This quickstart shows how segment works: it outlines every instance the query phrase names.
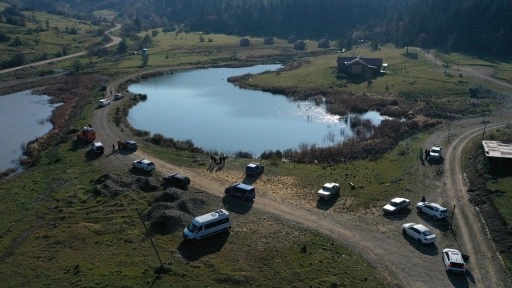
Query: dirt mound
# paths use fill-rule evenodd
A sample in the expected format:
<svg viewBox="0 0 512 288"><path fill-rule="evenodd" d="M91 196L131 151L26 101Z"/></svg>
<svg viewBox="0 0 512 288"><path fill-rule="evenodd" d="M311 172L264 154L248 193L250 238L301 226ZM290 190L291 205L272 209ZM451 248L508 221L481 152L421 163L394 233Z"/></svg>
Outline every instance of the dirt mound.
<svg viewBox="0 0 512 288"><path fill-rule="evenodd" d="M143 221L150 221L150 231L157 234L164 235L180 230L187 226L194 217L201 213L201 212L208 203L204 199L193 197L189 197L189 193L184 192L178 189L169 189L156 196L152 202L152 206L142 213Z"/></svg>
<svg viewBox="0 0 512 288"><path fill-rule="evenodd" d="M159 184L159 183L155 178L151 177L139 177L136 179L137 187L137 188L145 192L154 192L158 190L160 185Z"/></svg>
<svg viewBox="0 0 512 288"><path fill-rule="evenodd" d="M189 199L184 199L178 202L177 205L178 210L179 210L188 214L196 215L205 207L206 203L207 202L202 199L198 198L187 198Z"/></svg>
<svg viewBox="0 0 512 288"><path fill-rule="evenodd" d="M166 202L175 202L183 197L183 191L182 191L178 189L172 188L170 189L165 191L157 196L153 201L153 203Z"/></svg>
<svg viewBox="0 0 512 288"><path fill-rule="evenodd" d="M91 191L93 195L97 197L104 196L111 197L109 198L115 197L122 193L125 187L129 186L122 179L122 178L115 175L108 174L104 174L95 180L94 181L94 186Z"/></svg>
<svg viewBox="0 0 512 288"><path fill-rule="evenodd" d="M180 211L171 209L172 210L164 210L157 214L155 218L150 221L150 231L155 234L166 235L173 232L183 229L190 222L193 217L187 214Z"/></svg>

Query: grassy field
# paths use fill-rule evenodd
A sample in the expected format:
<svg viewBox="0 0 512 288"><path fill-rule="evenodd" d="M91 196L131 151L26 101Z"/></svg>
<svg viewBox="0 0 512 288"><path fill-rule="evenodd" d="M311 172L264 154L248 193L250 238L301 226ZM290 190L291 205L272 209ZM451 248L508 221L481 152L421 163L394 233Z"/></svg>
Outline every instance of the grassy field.
<svg viewBox="0 0 512 288"><path fill-rule="evenodd" d="M352 252L323 236L272 216L255 209L243 215L233 214L234 227L228 238L225 234L214 237L209 241L193 245L181 241L181 231L184 225L166 235L154 235L154 240L163 262L170 268L169 273L157 277L154 272L159 263L134 209L147 210L152 199L159 193L146 193L136 189L126 188L121 194L106 184L98 184L98 180L106 172L115 177L113 171L103 171L102 165L85 160L83 149L77 150L71 140L48 150L36 166L10 180L1 183L0 190L4 200L0 206L6 214L0 220L0 263L2 287L170 287L303 287L304 283L316 287L386 287L373 268ZM205 213L222 205L219 198L192 189L188 193L207 202L200 212ZM98 194L98 188L112 193ZM80 121L87 118L86 112ZM255 242L254 234L260 239Z"/></svg>
<svg viewBox="0 0 512 288"><path fill-rule="evenodd" d="M492 200L499 210L501 215L506 223L509 230L512 230L512 205L509 203L512 203L512 176L509 170L510 161L506 161L503 167L497 166L495 171L489 173L494 177L486 184L487 188L492 195ZM490 131L485 139L488 140L493 140L500 141L504 143L512 143L512 126L508 125L508 126Z"/></svg>
<svg viewBox="0 0 512 288"><path fill-rule="evenodd" d="M10 59L17 53L23 53L28 63L64 55L63 52L70 54L83 51L90 45L101 40L101 36L97 32L100 27L95 26L85 21L78 20L37 11L26 11L21 13L25 16L26 22L26 27L15 26L4 23L0 23L0 32L4 33L10 37L10 41L0 43L0 47L4 52L0 57L0 61L5 61ZM13 44L17 38L21 43L17 45Z"/></svg>

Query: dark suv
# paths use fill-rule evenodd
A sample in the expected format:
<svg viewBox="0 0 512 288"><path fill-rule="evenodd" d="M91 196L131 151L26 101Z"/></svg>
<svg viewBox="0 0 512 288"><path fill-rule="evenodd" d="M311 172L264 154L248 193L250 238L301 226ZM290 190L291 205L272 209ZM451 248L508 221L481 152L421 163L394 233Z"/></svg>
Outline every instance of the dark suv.
<svg viewBox="0 0 512 288"><path fill-rule="evenodd" d="M251 201L255 199L255 189L253 186L237 182L229 186L225 189L225 195L232 197L241 199L245 201Z"/></svg>
<svg viewBox="0 0 512 288"><path fill-rule="evenodd" d="M128 150L132 151L136 151L138 147L136 142L132 140L127 140L122 143L122 148Z"/></svg>
<svg viewBox="0 0 512 288"><path fill-rule="evenodd" d="M254 177L261 175L264 171L264 166L261 164L252 162L246 166L246 170L245 172L247 176Z"/></svg>
<svg viewBox="0 0 512 288"><path fill-rule="evenodd" d="M163 181L164 185L168 185L180 188L184 190L186 190L190 184L190 180L187 176L176 173L172 174L170 174L163 177Z"/></svg>

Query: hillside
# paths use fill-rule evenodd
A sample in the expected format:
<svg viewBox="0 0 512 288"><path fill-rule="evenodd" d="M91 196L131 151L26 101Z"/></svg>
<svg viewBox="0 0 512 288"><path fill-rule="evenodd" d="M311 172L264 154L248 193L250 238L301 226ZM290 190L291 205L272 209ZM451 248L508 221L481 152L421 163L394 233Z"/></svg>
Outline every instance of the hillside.
<svg viewBox="0 0 512 288"><path fill-rule="evenodd" d="M427 48L440 48L451 51L507 53L512 47L512 24L509 17L512 13L512 2L499 0L408 1L394 0L387 1L373 0L346 1L292 0L221 0L211 1L189 0L149 0L144 2L132 0L111 0L95 2L72 0L15 0L21 9L37 10L41 9L60 14L90 17L94 11L111 10L118 12L119 18L131 23L137 31L159 27L174 27L181 26L187 29L237 35L272 36L286 38L292 34L300 38L316 39L327 38L338 41L342 47L350 47L354 41L362 40L373 41L377 43L393 43L399 46L419 46Z"/></svg>

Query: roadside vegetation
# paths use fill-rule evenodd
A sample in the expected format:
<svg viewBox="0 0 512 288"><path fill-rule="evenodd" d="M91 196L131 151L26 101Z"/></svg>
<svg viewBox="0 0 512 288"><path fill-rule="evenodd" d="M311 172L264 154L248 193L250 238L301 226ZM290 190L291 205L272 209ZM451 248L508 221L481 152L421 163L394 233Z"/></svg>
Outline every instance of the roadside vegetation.
<svg viewBox="0 0 512 288"><path fill-rule="evenodd" d="M512 143L512 125L488 131L484 138L476 139L464 150L464 168L467 173L470 186L468 192L471 196L471 201L478 207L485 219L493 219L492 225L488 225L489 230L496 245L509 271L512 269L512 253L510 245L510 232L512 228L512 163L511 159L497 160L487 159L484 154L481 142L483 140L499 141L503 143Z"/></svg>
<svg viewBox="0 0 512 288"><path fill-rule="evenodd" d="M0 57L0 69L4 69L67 55L88 50L92 51L94 47L100 44L108 43L109 38L102 36L108 23L102 23L98 22L94 25L89 21L74 19L38 11L19 11L16 7L11 5L7 6L4 5L0 12L1 16L6 21L0 21L0 47L4 52Z"/></svg>
<svg viewBox="0 0 512 288"><path fill-rule="evenodd" d="M321 287L386 287L373 267L331 239L252 209L248 214L234 216L237 223L229 236L215 237L211 246L199 244L198 248L181 241L181 231L192 216L211 211L221 205L220 199L198 190L188 191L206 204L194 208L179 224L163 235L154 232L154 240L169 271L166 275L158 275L158 262L135 210L147 211L160 192L144 192L137 184L146 180L121 171L112 171L84 157L80 146L74 142L75 131L88 123L98 99L102 97L101 84L120 80L133 73L140 73L121 83L120 91L125 93L128 84L148 76L143 73L168 73L171 66L173 70L214 66L245 65L279 62L291 68L277 72L240 78L237 84L247 88L281 92L294 99L313 99L316 95L328 99L330 111L348 113L369 107L363 103L375 103L374 108L389 115L415 118L419 116L434 117L421 119L423 126L413 125L406 130L398 121L371 130L387 137L348 141L347 145L326 148L306 147L299 151L269 151L260 160L266 166L265 175L292 178L298 194L286 196L307 203L316 203L316 195L305 191L315 191L328 179L342 184L343 198L336 203L316 204L319 209L332 209L335 213L376 211L399 191L411 199L420 198L417 179L427 173L415 170L423 144L432 127L449 119L491 112L500 104L496 97L471 97L467 77L443 72L444 68L427 61L418 49L417 60L403 54L405 50L385 45L376 50L366 45L356 46L345 54L384 58L389 66L387 74L371 81L356 82L336 76L336 58L343 54L334 49L318 49L313 41L307 43L307 51L295 51L286 41L277 39L273 46L263 45L261 38L252 38L250 47L239 47L238 37L217 34L187 33L178 30L170 32L156 29L127 40L127 50L122 54L113 47L100 55L64 61L58 66L73 72L45 92L51 95L66 94L62 99L67 110L54 113L53 123L59 130L43 143L32 146L31 169L0 181L0 191L5 199L0 206L5 215L0 221L0 269L7 275L10 287L28 286L49 287L59 282L64 286L90 287L113 286L133 287L200 286L303 287L304 283ZM48 19L52 29L40 31L40 43L50 43L37 52L55 56L64 52L55 47L70 46L68 54L103 40L98 27L79 21L33 12L34 17L43 23ZM210 151L203 151L190 141L176 141L158 134L152 135L144 131L134 131L134 137L144 151L166 161L191 168L206 169ZM144 99L144 95L129 95L124 106L112 114L112 122L122 127L129 108ZM493 201L508 224L512 218L507 193L493 193ZM505 62L488 62L458 55L460 64L509 69ZM230 157L224 169L228 171L242 171L247 159ZM511 191L509 178L500 178L488 186L491 191ZM73 21L78 34L65 34L67 21ZM140 47L149 47L147 59L129 51L139 51ZM30 44L30 34L19 32L20 40ZM335 98L350 97L355 100L348 106ZM29 78L39 75L35 71L21 77ZM254 235L260 235L262 240L254 243ZM471 79L471 84L488 85ZM97 73L108 76L95 78ZM253 227L254 220L262 223ZM42 56L31 54L35 60ZM140 46L146 38L147 46ZM420 187L425 191L433 187ZM338 152L347 149L344 155Z"/></svg>

